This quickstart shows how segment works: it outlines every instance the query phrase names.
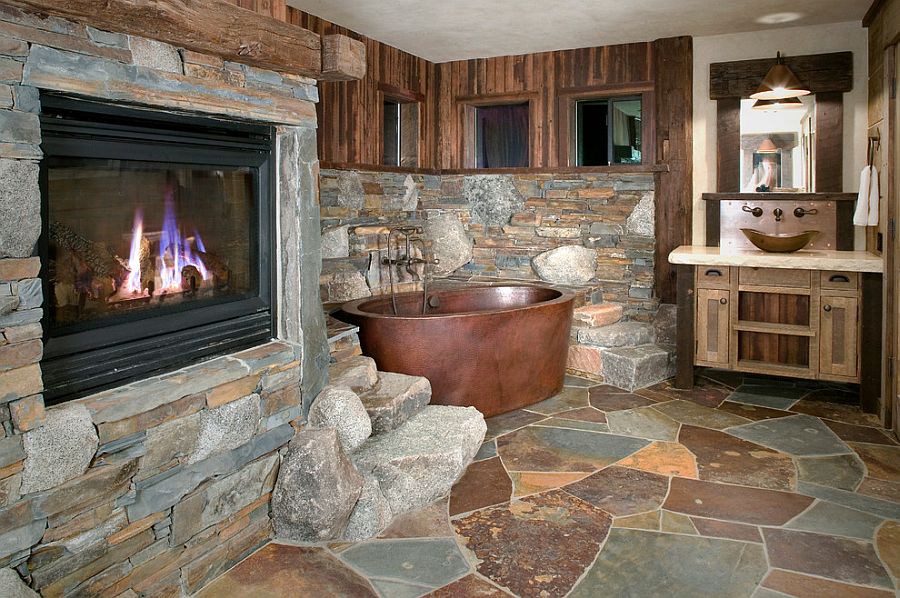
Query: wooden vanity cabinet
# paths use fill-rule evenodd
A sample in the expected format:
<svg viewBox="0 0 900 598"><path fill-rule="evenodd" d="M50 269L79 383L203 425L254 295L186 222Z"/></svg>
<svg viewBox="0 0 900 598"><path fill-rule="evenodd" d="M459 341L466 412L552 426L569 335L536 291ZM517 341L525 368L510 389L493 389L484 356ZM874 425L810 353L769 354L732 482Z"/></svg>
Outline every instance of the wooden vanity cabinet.
<svg viewBox="0 0 900 598"><path fill-rule="evenodd" d="M860 297L859 278L857 273L744 267L696 266L694 273L694 352L692 365L723 368L738 371L847 382L859 382L860 361L859 332Z"/></svg>

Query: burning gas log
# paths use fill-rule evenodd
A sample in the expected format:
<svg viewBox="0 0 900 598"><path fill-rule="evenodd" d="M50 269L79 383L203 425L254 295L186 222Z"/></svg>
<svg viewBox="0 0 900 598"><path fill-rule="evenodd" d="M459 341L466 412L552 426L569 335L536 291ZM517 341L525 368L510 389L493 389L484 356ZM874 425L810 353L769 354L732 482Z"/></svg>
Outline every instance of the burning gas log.
<svg viewBox="0 0 900 598"><path fill-rule="evenodd" d="M92 299L104 299L114 294L128 277L129 271L123 264L123 260L110 250L106 244L90 241L58 221L50 224L50 237L57 247L56 282L64 284L70 284L75 293L88 296Z"/></svg>

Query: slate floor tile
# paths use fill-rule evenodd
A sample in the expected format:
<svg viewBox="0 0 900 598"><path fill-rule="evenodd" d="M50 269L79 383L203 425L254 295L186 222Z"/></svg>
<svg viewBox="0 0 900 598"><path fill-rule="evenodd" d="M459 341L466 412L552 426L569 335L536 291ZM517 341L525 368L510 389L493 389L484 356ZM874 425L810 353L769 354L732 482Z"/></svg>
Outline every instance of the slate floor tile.
<svg viewBox="0 0 900 598"><path fill-rule="evenodd" d="M531 425L537 426L572 429L604 433L610 432L608 424L589 421L584 421L573 419L569 419L556 416L552 416Z"/></svg>
<svg viewBox="0 0 900 598"><path fill-rule="evenodd" d="M562 491L552 491L515 501L508 505L479 511L455 522L456 529L468 549L479 559L478 573L521 596L562 596L574 585L594 559L610 528L611 518L608 514Z"/></svg>
<svg viewBox="0 0 900 598"><path fill-rule="evenodd" d="M742 417L752 421L758 421L766 419L772 419L791 416L792 412L754 405L749 404L732 402L728 400L718 407L718 410Z"/></svg>
<svg viewBox="0 0 900 598"><path fill-rule="evenodd" d="M876 516L828 502L821 501L816 503L806 511L787 524L785 528L818 533L850 537L870 541L874 539L875 531L884 520Z"/></svg>
<svg viewBox="0 0 900 598"><path fill-rule="evenodd" d="M790 410L795 412L840 422L858 425L878 427L881 423L876 415L861 412L858 404L858 393L855 397L855 404L840 404L832 402L823 402L819 400L810 400L817 393L811 393L808 397L794 405Z"/></svg>
<svg viewBox="0 0 900 598"><path fill-rule="evenodd" d="M475 456L474 460L479 461L497 456L496 447L496 441L493 439L484 442L479 449Z"/></svg>
<svg viewBox="0 0 900 598"><path fill-rule="evenodd" d="M782 410L787 410L801 399L809 391L792 387L788 387L748 384L742 384L728 397L728 401Z"/></svg>
<svg viewBox="0 0 900 598"><path fill-rule="evenodd" d="M877 428L862 426L827 420L822 421L840 438L846 442L855 442L896 446L898 444L889 433Z"/></svg>
<svg viewBox="0 0 900 598"><path fill-rule="evenodd" d="M900 578L900 522L894 521L886 521L882 527L878 530L875 543L882 561L895 578Z"/></svg>
<svg viewBox="0 0 900 598"><path fill-rule="evenodd" d="M900 503L871 497L857 493L830 487L799 481L797 492L810 496L885 518L890 519L900 520Z"/></svg>
<svg viewBox="0 0 900 598"><path fill-rule="evenodd" d="M485 580L475 575L469 575L429 594L429 598L507 598L511 595Z"/></svg>
<svg viewBox="0 0 900 598"><path fill-rule="evenodd" d="M800 456L831 455L851 452L850 448L817 418L806 415L798 415L785 418L761 421L727 429L728 433L743 439L792 455Z"/></svg>
<svg viewBox="0 0 900 598"><path fill-rule="evenodd" d="M790 457L779 452L735 437L723 432L687 425L682 427L678 441L695 455L699 474L698 479L780 490L793 490L796 486L796 471L794 463Z"/></svg>
<svg viewBox="0 0 900 598"><path fill-rule="evenodd" d="M783 525L802 512L812 504L813 498L789 492L730 485L673 477L669 493L663 505L665 509L689 515L756 525Z"/></svg>
<svg viewBox="0 0 900 598"><path fill-rule="evenodd" d="M512 483L498 456L490 459L471 464L462 477L452 488L449 507L450 516L498 504L510 500L512 491Z"/></svg>
<svg viewBox="0 0 900 598"><path fill-rule="evenodd" d="M663 596L681 598L698 598L748 597L764 576L767 569L763 548L759 545L712 538L616 528L612 530L595 564L569 596L573 598L595 598L599 596Z"/></svg>
<svg viewBox="0 0 900 598"><path fill-rule="evenodd" d="M637 408L611 412L607 414L609 428L612 433L660 441L673 441L677 439L679 424L667 416L652 407Z"/></svg>
<svg viewBox="0 0 900 598"><path fill-rule="evenodd" d="M665 498L668 490L669 480L663 476L647 472L621 467L613 466L602 470L582 480L564 487L565 491L615 516L626 516L658 509Z"/></svg>
<svg viewBox="0 0 900 598"><path fill-rule="evenodd" d="M852 453L842 455L815 457L800 457L796 459L799 480L805 482L852 491L860 484L865 474L865 467L857 455Z"/></svg>
<svg viewBox="0 0 900 598"><path fill-rule="evenodd" d="M590 474L587 473L562 473L522 472L510 472L510 477L513 483L513 496L518 498L528 495L535 494L559 488L582 479Z"/></svg>
<svg viewBox="0 0 900 598"><path fill-rule="evenodd" d="M577 387L564 387L560 393L550 398L538 403L529 406L524 409L532 412L545 415L553 415L563 411L589 406L589 398L588 389Z"/></svg>
<svg viewBox="0 0 900 598"><path fill-rule="evenodd" d="M900 482L900 446L889 446L869 444L851 443L851 447L865 463L869 477L892 482Z"/></svg>
<svg viewBox="0 0 900 598"><path fill-rule="evenodd" d="M895 595L889 591L857 586L829 580L776 569L770 572L763 582L762 586L777 592L781 595L787 595L799 598L889 598Z"/></svg>
<svg viewBox="0 0 900 598"><path fill-rule="evenodd" d="M444 539L405 539L377 540L359 544L341 553L340 558L375 582L383 581L396 588L397 584L436 589L445 585L469 572L469 566L452 537Z"/></svg>
<svg viewBox="0 0 900 598"><path fill-rule="evenodd" d="M636 394L626 393L599 393L591 392L590 397L590 405L596 409L607 413L615 411L623 410L652 405L657 402Z"/></svg>
<svg viewBox="0 0 900 598"><path fill-rule="evenodd" d="M593 472L632 454L649 443L648 441L621 436L569 429L531 426L503 436L498 439L498 451L508 471L559 472Z"/></svg>
<svg viewBox="0 0 900 598"><path fill-rule="evenodd" d="M724 538L748 542L762 542L762 537L758 527L749 525L696 517L691 517L692 521L699 534L705 536Z"/></svg>
<svg viewBox="0 0 900 598"><path fill-rule="evenodd" d="M618 465L668 476L676 476L696 479L699 475L695 456L681 444L676 442L653 442L653 443L620 461Z"/></svg>
<svg viewBox="0 0 900 598"><path fill-rule="evenodd" d="M582 388L589 388L598 386L603 384L596 381L568 374L564 378L564 386Z"/></svg>
<svg viewBox="0 0 900 598"><path fill-rule="evenodd" d="M674 420L684 424L710 428L720 430L733 426L749 423L748 419L715 409L705 407L685 400L679 400L658 404L654 407Z"/></svg>
<svg viewBox="0 0 900 598"><path fill-rule="evenodd" d="M859 494L875 498L893 502L900 503L900 482L892 482L865 477L856 490Z"/></svg>
<svg viewBox="0 0 900 598"><path fill-rule="evenodd" d="M613 522L613 527L617 528L642 529L654 531L659 531L661 520L661 510L655 510L650 512L615 518Z"/></svg>
<svg viewBox="0 0 900 598"><path fill-rule="evenodd" d="M545 419L545 416L520 409L486 419L487 431L485 437L486 441L524 427L532 423Z"/></svg>
<svg viewBox="0 0 900 598"><path fill-rule="evenodd" d="M814 533L770 528L764 528L763 533L770 564L773 567L848 582L867 585L889 589L893 589L893 583L877 555L872 543Z"/></svg>
<svg viewBox="0 0 900 598"><path fill-rule="evenodd" d="M562 412L556 414L557 418L599 423L606 423L607 419L606 414L592 407L585 407Z"/></svg>
<svg viewBox="0 0 900 598"><path fill-rule="evenodd" d="M665 402L673 400L686 400L707 407L718 407L732 391L723 385L698 377L692 390L683 390L675 388L672 380L664 381L653 386L635 391L636 394L661 402Z"/></svg>
<svg viewBox="0 0 900 598"><path fill-rule="evenodd" d="M270 543L209 584L195 596L199 598L240 598L248 596L286 596L290 595L376 597L375 593L367 580L356 573L322 548L316 547L305 547Z"/></svg>

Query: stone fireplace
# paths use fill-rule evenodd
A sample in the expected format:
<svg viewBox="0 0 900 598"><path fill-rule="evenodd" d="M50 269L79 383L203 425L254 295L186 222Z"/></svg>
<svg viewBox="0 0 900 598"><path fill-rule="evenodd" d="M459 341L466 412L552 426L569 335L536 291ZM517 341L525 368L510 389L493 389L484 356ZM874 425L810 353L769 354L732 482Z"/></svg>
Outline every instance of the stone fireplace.
<svg viewBox="0 0 900 598"><path fill-rule="evenodd" d="M282 449L302 424L305 410L325 381L328 351L318 290L320 248L314 80L255 68L135 36L103 31L54 17L38 16L3 5L0 9L0 567L10 567L47 597L80 593L178 595L193 592L270 537L269 500Z"/></svg>

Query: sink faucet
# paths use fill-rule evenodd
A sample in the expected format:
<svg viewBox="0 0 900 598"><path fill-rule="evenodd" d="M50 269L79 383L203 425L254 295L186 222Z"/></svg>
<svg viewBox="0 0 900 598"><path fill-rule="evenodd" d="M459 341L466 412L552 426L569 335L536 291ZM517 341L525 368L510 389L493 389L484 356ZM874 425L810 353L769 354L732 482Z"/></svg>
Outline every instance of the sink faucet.
<svg viewBox="0 0 900 598"><path fill-rule="evenodd" d="M780 208L775 208L773 212L775 219L776 222L781 222L783 219L783 210Z"/></svg>

